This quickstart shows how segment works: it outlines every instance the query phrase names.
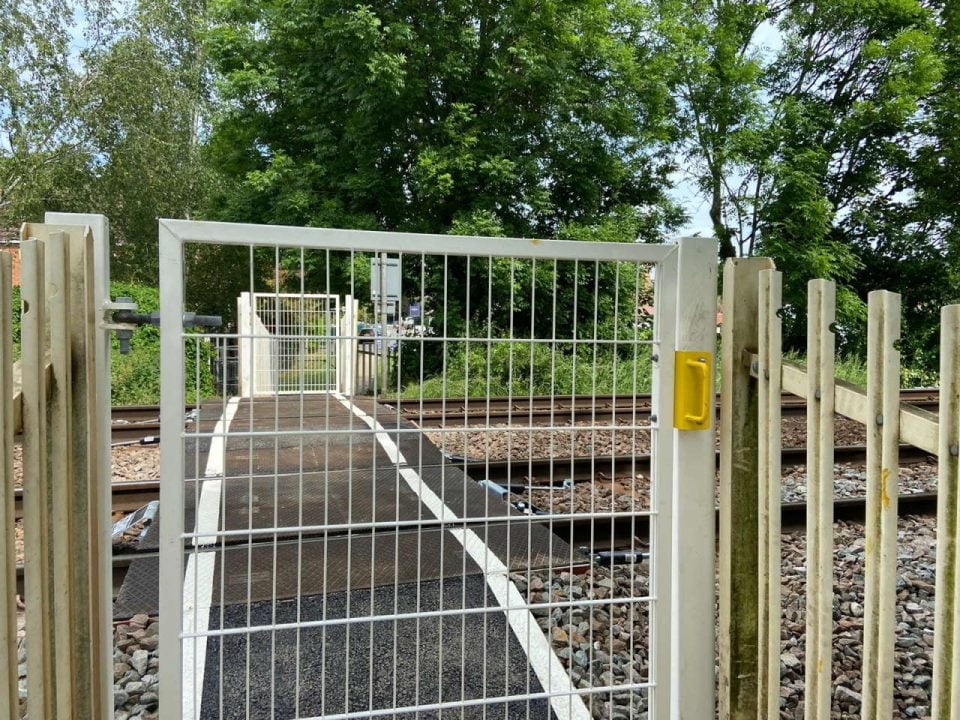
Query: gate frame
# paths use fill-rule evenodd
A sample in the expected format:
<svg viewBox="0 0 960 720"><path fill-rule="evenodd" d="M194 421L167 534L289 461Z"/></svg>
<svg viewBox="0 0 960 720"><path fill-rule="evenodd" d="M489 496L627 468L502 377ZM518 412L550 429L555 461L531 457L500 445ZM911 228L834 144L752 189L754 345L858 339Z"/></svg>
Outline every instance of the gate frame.
<svg viewBox="0 0 960 720"><path fill-rule="evenodd" d="M341 295L328 293L255 292L243 291L237 299L237 324L239 337L238 344L238 376L240 397L255 397L259 395L286 394L344 392L344 375L341 365L344 354L340 345L349 338L342 337L343 321L341 314ZM327 308L319 312L332 320L333 334L315 337L333 343L333 351L327 351L327 358L333 357L333 388L319 389L280 390L276 386L280 385L279 380L275 382L274 392L268 392L258 387L257 348L248 353L246 349L248 343L256 343L261 337L255 337L255 318L262 324L257 302L259 298L290 299L322 299L327 301ZM276 341L283 338L282 334L270 333L261 340ZM271 351L270 357L276 363L279 357ZM300 341L306 340L306 336L299 336ZM279 367L275 371L279 376ZM251 358L248 362L245 357Z"/></svg>
<svg viewBox="0 0 960 720"><path fill-rule="evenodd" d="M418 234L161 219L159 223L161 342L161 464L160 577L179 580L160 584L160 605L164 617L177 619L160 623L160 644L178 651L167 651L160 672L160 720L182 720L184 531L183 526L183 478L184 438L181 412L185 401L183 351L184 244L189 243L295 248L590 261L619 261L655 265L654 319L659 357L654 363L652 395L656 417L650 445L656 457L651 505L651 545L652 555L650 643L650 716L660 718L713 717L715 696L714 649L714 445L712 409L702 430L678 430L674 425L675 375L673 354L682 350L704 353L712 360L716 349L716 241L708 237L681 238L677 244L665 245ZM702 389L714 397L714 373L711 361ZM666 358L664 348L674 351Z"/></svg>

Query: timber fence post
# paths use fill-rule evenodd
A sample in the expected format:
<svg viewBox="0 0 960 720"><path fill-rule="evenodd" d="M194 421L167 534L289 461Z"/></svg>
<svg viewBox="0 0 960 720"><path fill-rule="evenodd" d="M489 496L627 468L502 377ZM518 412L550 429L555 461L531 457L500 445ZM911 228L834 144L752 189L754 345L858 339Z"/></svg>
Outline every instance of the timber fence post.
<svg viewBox="0 0 960 720"><path fill-rule="evenodd" d="M19 700L18 673L16 595L15 512L13 464L14 443L12 307L11 257L9 253L0 253L0 715L13 718L18 716Z"/></svg>
<svg viewBox="0 0 960 720"><path fill-rule="evenodd" d="M932 703L932 717L945 720L960 716L960 699L954 691L959 679L955 676L960 654L960 615L957 548L960 477L960 304L941 308L938 486L936 560L937 599L935 607Z"/></svg>
<svg viewBox="0 0 960 720"><path fill-rule="evenodd" d="M831 711L833 597L833 525L835 366L835 285L832 281L816 279L808 282L807 353L807 521L806 603L805 718L809 720L829 720Z"/></svg>
<svg viewBox="0 0 960 720"><path fill-rule="evenodd" d="M751 377L750 356L758 351L759 310L758 305L760 272L775 268L770 258L742 258L726 260L723 282L722 370L720 440L719 612L719 717L724 720L755 720L758 716L758 532L758 417L759 387Z"/></svg>
<svg viewBox="0 0 960 720"><path fill-rule="evenodd" d="M900 334L900 295L885 291L872 291L868 297L868 353L867 496L865 562L863 672L863 701L861 717L865 720L881 720L893 715L894 645L897 619L896 614L898 467L899 462L900 354L896 347Z"/></svg>
<svg viewBox="0 0 960 720"><path fill-rule="evenodd" d="M764 270L760 272L759 305L759 329L757 378L760 394L758 412L758 518L759 522L758 593L758 717L774 718L779 715L781 599L780 585L781 579L781 448L782 440L781 419L782 321L779 315L782 303L782 274L774 270Z"/></svg>

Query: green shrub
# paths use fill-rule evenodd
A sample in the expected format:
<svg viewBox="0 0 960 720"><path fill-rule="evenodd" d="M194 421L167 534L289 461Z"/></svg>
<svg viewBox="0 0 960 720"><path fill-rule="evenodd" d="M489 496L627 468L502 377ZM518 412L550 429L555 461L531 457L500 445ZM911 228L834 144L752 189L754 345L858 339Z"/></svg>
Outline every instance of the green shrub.
<svg viewBox="0 0 960 720"><path fill-rule="evenodd" d="M160 396L160 335L159 328L149 325L137 327L133 334L130 354L122 355L119 351L119 342L115 335L111 340L112 386L111 398L113 405L158 404ZM194 341L184 340L185 366L185 386L186 402L193 403L217 395L211 365L216 355L212 344L199 337ZM114 282L111 286L112 297L130 297L138 306L138 312L150 313L159 309L159 294L156 288L126 283Z"/></svg>
<svg viewBox="0 0 960 720"><path fill-rule="evenodd" d="M835 377L839 379L861 387L866 387L867 381L867 366L866 359L858 355L847 355L836 359L835 366ZM921 368L901 367L901 388L939 386L939 373ZM806 357L794 352L784 354L784 360L806 365Z"/></svg>
<svg viewBox="0 0 960 720"><path fill-rule="evenodd" d="M111 400L113 405L158 404L160 396L160 342L159 329L152 326L140 326L134 332L131 342L131 352L127 355L120 354L118 340L114 334L111 341ZM196 342L185 342L185 387L188 404L217 394L210 364L215 358L215 351L210 343L198 338ZM111 284L111 297L130 297L137 303L140 312L149 313L159 309L159 297L157 288L118 282ZM13 336L15 357L20 358L21 334L21 303L20 290L17 286L13 293Z"/></svg>

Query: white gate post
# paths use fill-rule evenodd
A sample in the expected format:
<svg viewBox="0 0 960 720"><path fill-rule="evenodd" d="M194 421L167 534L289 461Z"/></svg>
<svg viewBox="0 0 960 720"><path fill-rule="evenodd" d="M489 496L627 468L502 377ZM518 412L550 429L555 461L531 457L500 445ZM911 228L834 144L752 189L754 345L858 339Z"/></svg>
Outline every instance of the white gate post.
<svg viewBox="0 0 960 720"><path fill-rule="evenodd" d="M717 244L713 238L690 237L680 239L677 279L676 320L676 352L695 351L705 360L706 371L695 368L706 386L701 391L706 400L703 405L705 418L701 429L675 429L682 418L674 417L673 468L673 534L672 547L673 581L672 585L671 718L713 718L715 702L715 629L714 625L715 589L715 435L713 431L715 412L714 368L713 357L717 348L716 325L717 291Z"/></svg>
<svg viewBox="0 0 960 720"><path fill-rule="evenodd" d="M252 355L250 350L252 339L252 326L251 317L252 293L242 291L237 300L237 329L239 335L237 357L237 370L239 385L239 393L241 397L251 397L253 393Z"/></svg>
<svg viewBox="0 0 960 720"><path fill-rule="evenodd" d="M183 720L182 685L182 650L180 636L184 616L183 609L184 548L182 540L184 476L183 411L185 407L183 326L183 251L181 242L162 219L159 224L159 264L161 328L161 436L161 463L160 502L163 509L160 521L160 577L159 606L162 610L159 634L160 646L165 658L159 672L160 701L159 710L161 720Z"/></svg>
<svg viewBox="0 0 960 720"><path fill-rule="evenodd" d="M356 326L355 305L352 295L347 294L344 298L343 307L343 316L340 323L337 358L339 374L339 392L347 396L352 396L354 392L354 378L356 339L357 331Z"/></svg>
<svg viewBox="0 0 960 720"><path fill-rule="evenodd" d="M656 409L656 416L651 416L652 433L651 442L651 510L654 514L650 519L651 576L650 593L652 597L649 644L651 689L649 703L649 716L661 720L670 716L672 697L671 682L675 680L671 659L673 649L671 591L674 568L671 556L673 541L673 449L674 371L673 352L675 348L678 251L674 251L657 265L654 289L654 313L656 353L653 358L652 407Z"/></svg>

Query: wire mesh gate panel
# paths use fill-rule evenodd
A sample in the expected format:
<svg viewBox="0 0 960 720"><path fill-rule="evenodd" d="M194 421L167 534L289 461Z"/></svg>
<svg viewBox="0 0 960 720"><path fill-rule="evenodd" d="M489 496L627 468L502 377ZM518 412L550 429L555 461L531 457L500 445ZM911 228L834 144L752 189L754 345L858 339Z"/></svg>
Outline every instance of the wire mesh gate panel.
<svg viewBox="0 0 960 720"><path fill-rule="evenodd" d="M710 361L715 341L715 246L698 237L668 246L398 234L163 220L160 227L162 340L161 577L161 642L163 653L160 713L171 718L686 717L712 717L714 690L714 439ZM248 293L268 299L340 295L361 299L341 341L371 343L378 360L370 392L231 397L223 388L210 390L197 362L210 342L251 340L250 333L185 333L181 320L214 257L218 273L243 278ZM403 283L395 315L370 301L370 257L385 254L399 263ZM208 394L195 424L184 432L181 414L187 392ZM709 410L690 411L682 401L689 394L709 397ZM692 419L702 430L679 430ZM676 351L694 351L682 364Z"/></svg>
<svg viewBox="0 0 960 720"><path fill-rule="evenodd" d="M338 391L338 330L340 318L339 296L313 293L257 293L243 292L238 299L238 325L240 332L238 356L242 396L276 394Z"/></svg>

